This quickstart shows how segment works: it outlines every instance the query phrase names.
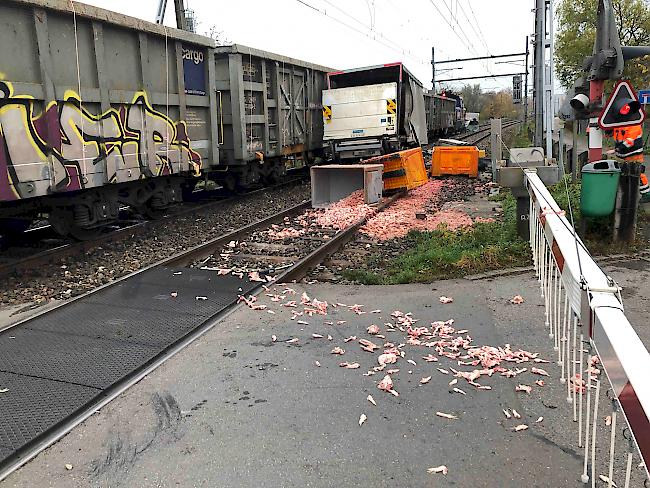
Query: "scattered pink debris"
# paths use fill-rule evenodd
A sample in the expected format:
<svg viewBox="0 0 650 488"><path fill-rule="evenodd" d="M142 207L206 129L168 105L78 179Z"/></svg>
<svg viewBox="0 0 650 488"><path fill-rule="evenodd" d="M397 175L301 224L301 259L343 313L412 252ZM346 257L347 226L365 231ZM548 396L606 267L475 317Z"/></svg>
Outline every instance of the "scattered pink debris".
<svg viewBox="0 0 650 488"><path fill-rule="evenodd" d="M520 304L524 302L524 298L523 297L519 295L515 295L514 297L510 299L510 302L513 304Z"/></svg>
<svg viewBox="0 0 650 488"><path fill-rule="evenodd" d="M522 384L520 384L515 387L515 391L520 392L524 392L528 394L530 394L532 390L532 387Z"/></svg>
<svg viewBox="0 0 650 488"><path fill-rule="evenodd" d="M378 358L378 363L381 365L389 364L393 364L397 362L397 356L395 353L389 352L390 353L385 353L380 355Z"/></svg>
<svg viewBox="0 0 650 488"><path fill-rule="evenodd" d="M341 355L345 354L345 350L342 348L338 346L336 346L331 350L331 354L334 354Z"/></svg>
<svg viewBox="0 0 650 488"><path fill-rule="evenodd" d="M383 379L378 383L377 388L381 390L387 391L391 391L393 388L393 383L392 379L389 375L385 375Z"/></svg>
<svg viewBox="0 0 650 488"><path fill-rule="evenodd" d="M532 366L531 371L532 373L544 376L549 376L549 375L545 370L533 367Z"/></svg>
<svg viewBox="0 0 650 488"><path fill-rule="evenodd" d="M339 366L347 369L356 369L360 368L360 364L356 362L352 363L347 362L346 362L339 363Z"/></svg>
<svg viewBox="0 0 650 488"><path fill-rule="evenodd" d="M331 228L339 230L347 227L354 223L375 213L376 209L364 203L363 190L358 190L345 198L332 204L322 211L314 211L312 214L315 222L318 226Z"/></svg>
<svg viewBox="0 0 650 488"><path fill-rule="evenodd" d="M451 303L453 302L453 298L444 296L440 296L439 299L440 303L445 304Z"/></svg>
<svg viewBox="0 0 650 488"><path fill-rule="evenodd" d="M260 272L254 271L250 272L249 271L248 276L250 281L259 282L266 282L266 279L261 277L259 273Z"/></svg>
<svg viewBox="0 0 650 488"><path fill-rule="evenodd" d="M389 207L378 214L371 216L368 221L361 229L363 233L380 240L385 240L404 237L411 230L427 231L434 230L442 224L451 230L471 226L473 221L466 213L454 210L439 211L432 214L427 214L427 218L423 220L417 218L415 214L427 213L428 209L437 203L442 188L448 184L445 180L431 180L424 185L411 191L408 195L396 201Z"/></svg>
<svg viewBox="0 0 650 488"><path fill-rule="evenodd" d="M457 419L459 418L455 415L437 411L436 414L437 416L448 419L453 420Z"/></svg>
<svg viewBox="0 0 650 488"><path fill-rule="evenodd" d="M278 225L274 225L270 230L266 231L269 239L274 240L282 240L292 238L300 237L307 232L307 228L299 228L287 227L280 229Z"/></svg>
<svg viewBox="0 0 650 488"><path fill-rule="evenodd" d="M448 473L448 469L446 466L442 465L441 466L428 468L426 473L433 474L440 474L447 475Z"/></svg>
<svg viewBox="0 0 650 488"><path fill-rule="evenodd" d="M378 326L374 324L372 324L367 328L367 332L372 335L374 335L379 334L380 330Z"/></svg>
<svg viewBox="0 0 650 488"><path fill-rule="evenodd" d="M368 340L364 339L359 339L358 341L361 346L361 348L365 351L373 353L375 350L380 349L380 347L372 342Z"/></svg>

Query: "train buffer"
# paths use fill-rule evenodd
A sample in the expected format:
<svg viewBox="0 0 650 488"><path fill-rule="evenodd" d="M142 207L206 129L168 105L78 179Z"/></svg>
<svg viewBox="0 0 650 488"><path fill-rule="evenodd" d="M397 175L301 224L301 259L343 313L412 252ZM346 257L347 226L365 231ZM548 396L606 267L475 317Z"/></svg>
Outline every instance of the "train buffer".
<svg viewBox="0 0 650 488"><path fill-rule="evenodd" d="M271 284L257 298L221 318L211 330L80 425L5 481L12 486L34 486L34 480L47 479L48 485L183 486L217 485L222 486L500 486L579 487L584 479L606 486L603 478L615 480L617 486L644 486L648 448L648 333L632 326L644 312L631 302L623 313L619 287L608 275L624 281L638 278L639 270L623 272L640 264L628 262L603 272L579 244L577 253L564 217L536 175L526 173L528 189L534 197L530 223L534 270L511 276L479 276L424 285L349 287L303 283ZM70 396L61 394L63 388L80 387L81 379L49 378L47 390L38 382L51 373L42 354L31 357L32 375L6 370L8 351L36 329L28 326L0 337L3 354L0 381L10 389L0 394L3 410L0 432L5 443L12 417L29 418L41 405L11 403L27 382L55 407L63 407ZM586 286L582 293L574 285L579 260ZM82 361L70 357L65 375L83 367ZM169 276L140 286L169 286ZM58 341L76 341L77 332L57 336ZM171 276L186 281L192 275L174 270ZM187 314L200 313L204 302L199 300L194 313L188 303ZM170 318L171 310L161 310L160 323ZM9 383L11 377L21 377L24 383ZM97 375L105 365L96 364Z"/></svg>

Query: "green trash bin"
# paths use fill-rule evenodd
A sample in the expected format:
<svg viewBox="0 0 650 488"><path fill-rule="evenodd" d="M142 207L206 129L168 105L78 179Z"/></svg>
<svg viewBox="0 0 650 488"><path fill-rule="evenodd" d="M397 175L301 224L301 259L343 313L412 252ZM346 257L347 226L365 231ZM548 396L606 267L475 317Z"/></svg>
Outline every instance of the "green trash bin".
<svg viewBox="0 0 650 488"><path fill-rule="evenodd" d="M614 211L621 170L617 161L611 160L603 160L585 165L582 169L581 204L581 211L583 216L590 217L601 217L608 216Z"/></svg>

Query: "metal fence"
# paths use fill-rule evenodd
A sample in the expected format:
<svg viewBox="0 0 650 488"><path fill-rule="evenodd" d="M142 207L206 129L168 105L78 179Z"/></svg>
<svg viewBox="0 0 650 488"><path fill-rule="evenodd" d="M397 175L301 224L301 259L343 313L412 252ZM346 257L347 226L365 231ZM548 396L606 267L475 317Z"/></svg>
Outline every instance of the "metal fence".
<svg viewBox="0 0 650 488"><path fill-rule="evenodd" d="M535 269L540 282L545 305L546 325L557 352L557 361L561 368L561 382L566 385L567 402L572 405L573 420L577 425L577 443L584 457L581 479L584 484L613 487L650 486L648 468L650 457L650 355L625 316L619 287L594 261L567 218L534 170L525 170L525 182L530 198L530 241Z"/></svg>

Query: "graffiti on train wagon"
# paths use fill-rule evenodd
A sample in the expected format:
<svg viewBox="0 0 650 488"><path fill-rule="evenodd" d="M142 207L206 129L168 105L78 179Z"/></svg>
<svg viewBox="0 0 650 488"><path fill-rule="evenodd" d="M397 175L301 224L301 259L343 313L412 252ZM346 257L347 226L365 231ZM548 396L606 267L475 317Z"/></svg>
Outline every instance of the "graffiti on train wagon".
<svg viewBox="0 0 650 488"><path fill-rule="evenodd" d="M67 90L62 102L50 102L40 113L36 113L42 103L30 97L15 94L11 83L0 81L0 200L18 199L99 186L110 183L119 183L157 176L188 172L198 175L202 164L200 155L192 150L184 121L176 122L152 107L145 92L137 92L131 104L118 106L98 115L89 112L77 93Z"/></svg>

